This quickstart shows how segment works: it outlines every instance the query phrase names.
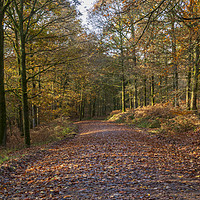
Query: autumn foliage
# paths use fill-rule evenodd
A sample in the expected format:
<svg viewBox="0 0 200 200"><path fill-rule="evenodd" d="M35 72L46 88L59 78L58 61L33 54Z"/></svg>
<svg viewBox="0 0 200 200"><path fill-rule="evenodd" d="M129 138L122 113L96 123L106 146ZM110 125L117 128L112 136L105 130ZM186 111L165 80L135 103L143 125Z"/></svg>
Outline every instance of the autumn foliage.
<svg viewBox="0 0 200 200"><path fill-rule="evenodd" d="M146 128L155 129L158 133L170 135L171 134L176 135L183 134L183 135L190 131L194 131L198 129L200 126L200 122L199 118L194 112L173 107L171 104L157 104L154 106L149 106L138 108L133 111L134 110L130 110L128 111L123 113L119 111L113 111L110 116L108 120L114 122L122 122L132 124L137 126L141 128Z"/></svg>
<svg viewBox="0 0 200 200"><path fill-rule="evenodd" d="M43 123L37 127L31 130L31 143L35 146L43 145L62 140L66 138L70 138L74 136L75 135L77 131L75 126L66 118L62 117L63 118L58 118L49 122ZM21 134L21 133L17 127L13 128L13 127L8 131L9 137L7 143L7 148L12 152L16 150L22 149L25 147L24 142L24 140ZM0 152L0 156L4 157L3 156L2 152Z"/></svg>

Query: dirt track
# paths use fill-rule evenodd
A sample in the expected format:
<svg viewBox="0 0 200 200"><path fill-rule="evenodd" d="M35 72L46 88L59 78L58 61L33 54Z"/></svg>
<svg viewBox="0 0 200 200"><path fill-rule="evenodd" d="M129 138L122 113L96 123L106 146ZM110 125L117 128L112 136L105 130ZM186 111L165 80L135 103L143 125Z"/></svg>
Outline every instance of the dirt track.
<svg viewBox="0 0 200 200"><path fill-rule="evenodd" d="M49 146L48 148L38 151L31 155L18 161L9 167L2 168L0 175L0 199L64 199L137 199L181 199L195 200L200 199L199 153L190 147L183 145L163 142L155 136L150 136L138 130L129 128L127 126L99 121L84 121L76 123L79 127L79 133L74 139Z"/></svg>

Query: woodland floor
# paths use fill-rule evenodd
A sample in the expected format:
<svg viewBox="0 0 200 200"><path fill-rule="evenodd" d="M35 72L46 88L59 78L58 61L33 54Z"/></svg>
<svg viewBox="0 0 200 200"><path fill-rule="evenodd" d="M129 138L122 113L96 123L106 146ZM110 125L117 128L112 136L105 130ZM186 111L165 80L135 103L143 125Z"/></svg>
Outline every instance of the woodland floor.
<svg viewBox="0 0 200 200"><path fill-rule="evenodd" d="M191 141L190 142L165 140L154 135L150 135L140 130L123 125L99 121L85 121L76 123L79 128L79 134L72 139L52 144L27 155L17 160L3 164L0 168L0 199L10 199L15 200L20 199L81 199L144 199L184 199L195 200L200 199L200 179L199 166L200 162L199 158L200 152L199 146Z"/></svg>

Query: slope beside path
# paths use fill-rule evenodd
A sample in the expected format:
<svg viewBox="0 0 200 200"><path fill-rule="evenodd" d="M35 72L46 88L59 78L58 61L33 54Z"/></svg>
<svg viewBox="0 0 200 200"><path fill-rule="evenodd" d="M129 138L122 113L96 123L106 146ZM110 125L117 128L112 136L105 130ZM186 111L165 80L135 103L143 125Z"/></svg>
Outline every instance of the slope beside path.
<svg viewBox="0 0 200 200"><path fill-rule="evenodd" d="M48 148L38 151L23 159L16 161L15 167L9 166L5 168L1 168L0 175L0 199L60 199L144 199L200 199L199 153L199 148L190 146L186 144L167 143L163 141L155 136L151 136L139 130L123 125L99 121L83 121L77 123L79 129L79 133L74 139L50 145Z"/></svg>

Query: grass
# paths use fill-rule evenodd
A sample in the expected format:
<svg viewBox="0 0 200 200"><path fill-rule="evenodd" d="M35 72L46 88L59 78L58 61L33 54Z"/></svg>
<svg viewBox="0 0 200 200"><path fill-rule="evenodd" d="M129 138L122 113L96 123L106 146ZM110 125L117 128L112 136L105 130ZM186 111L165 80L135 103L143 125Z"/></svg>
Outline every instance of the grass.
<svg viewBox="0 0 200 200"><path fill-rule="evenodd" d="M7 155L6 153L1 153L0 158L0 164L1 164L6 161L10 159Z"/></svg>
<svg viewBox="0 0 200 200"><path fill-rule="evenodd" d="M17 151L19 150L15 149L7 149L3 148L5 149L0 149L0 164L1 164L7 161L12 160L20 156L22 157L26 154L20 153L22 152L18 153ZM17 153L14 153L15 152Z"/></svg>

